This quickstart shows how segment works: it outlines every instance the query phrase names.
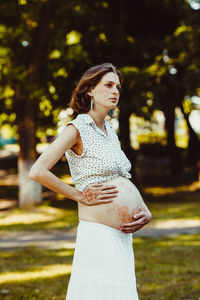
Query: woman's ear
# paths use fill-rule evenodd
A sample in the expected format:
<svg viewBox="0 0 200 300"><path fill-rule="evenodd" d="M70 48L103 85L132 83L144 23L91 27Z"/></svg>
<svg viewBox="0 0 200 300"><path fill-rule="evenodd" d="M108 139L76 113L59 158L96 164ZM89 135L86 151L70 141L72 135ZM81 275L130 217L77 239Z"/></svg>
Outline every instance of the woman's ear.
<svg viewBox="0 0 200 300"><path fill-rule="evenodd" d="M89 95L91 98L93 96L91 91L90 91L86 94Z"/></svg>

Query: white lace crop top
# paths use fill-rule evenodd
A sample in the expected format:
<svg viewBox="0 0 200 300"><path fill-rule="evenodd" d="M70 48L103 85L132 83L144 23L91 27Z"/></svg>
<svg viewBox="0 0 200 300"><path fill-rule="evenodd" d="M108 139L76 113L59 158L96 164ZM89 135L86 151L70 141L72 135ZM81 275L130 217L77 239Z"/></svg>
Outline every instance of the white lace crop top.
<svg viewBox="0 0 200 300"><path fill-rule="evenodd" d="M114 178L120 176L131 178L131 174L129 172L131 168L131 164L122 150L116 133L111 124L104 118L104 123L107 133L103 132L100 128L97 127L92 117L86 113L78 114L74 120L68 122L66 126L72 123L79 131L83 146L83 151L81 155L77 155L74 151L70 149L65 152L73 182L76 188L82 191L86 188L88 184L103 182Z"/></svg>

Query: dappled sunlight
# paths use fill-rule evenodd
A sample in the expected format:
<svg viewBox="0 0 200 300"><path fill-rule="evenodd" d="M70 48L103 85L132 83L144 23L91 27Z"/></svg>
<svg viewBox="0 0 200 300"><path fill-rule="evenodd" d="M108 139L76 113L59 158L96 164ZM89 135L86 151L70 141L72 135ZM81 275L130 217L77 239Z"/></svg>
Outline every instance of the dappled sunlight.
<svg viewBox="0 0 200 300"><path fill-rule="evenodd" d="M7 258L5 259L10 258L13 256L13 252L0 252L0 258Z"/></svg>
<svg viewBox="0 0 200 300"><path fill-rule="evenodd" d="M198 220L199 219L194 220L196 219L189 220L185 219L178 218L180 219L173 220L155 221L145 226L149 228L162 229L179 228L189 227L193 227L200 226L200 219Z"/></svg>
<svg viewBox="0 0 200 300"><path fill-rule="evenodd" d="M196 246L200 246L200 239L198 234L193 234L189 235L180 235L167 237L159 238L160 239L155 238L150 241L153 242L155 247L159 249L160 249L163 247L171 247L173 248L171 249L176 249L172 247L186 247Z"/></svg>
<svg viewBox="0 0 200 300"><path fill-rule="evenodd" d="M200 246L200 240L186 241L179 241L175 239L176 240L166 241L159 241L157 244L157 246L162 247L168 247L181 246L179 247L188 246Z"/></svg>
<svg viewBox="0 0 200 300"><path fill-rule="evenodd" d="M67 175L64 175L60 176L60 179L64 181L66 183L71 185L72 183L72 179L71 175L65 174Z"/></svg>
<svg viewBox="0 0 200 300"><path fill-rule="evenodd" d="M4 225L23 224L31 224L39 222L43 222L52 221L61 217L64 215L64 212L60 209L48 206L40 206L42 207L37 207L24 210L19 213L19 210L14 210L0 219L0 225Z"/></svg>
<svg viewBox="0 0 200 300"><path fill-rule="evenodd" d="M3 209L1 210L6 209L12 209L12 208L17 206L18 202L17 200L9 200L2 198L0 200L0 210ZM2 215L2 211L1 214L0 219Z"/></svg>
<svg viewBox="0 0 200 300"><path fill-rule="evenodd" d="M193 234L189 235L183 234L182 235L153 238L142 238L138 239L139 243L135 243L134 249L135 257L136 274L138 290L141 299L174 299L183 298L180 296L186 296L182 299L195 299L198 297L187 297L188 293L194 292L194 295L197 295L197 286L199 271L199 253L200 239L198 234ZM178 294L176 293L178 288ZM137 241L136 237L135 241Z"/></svg>
<svg viewBox="0 0 200 300"><path fill-rule="evenodd" d="M162 199L162 202L157 202L151 203L153 202L148 201L148 206L152 214L152 220L149 224L148 226L150 226L156 223L157 221L162 222L169 220L177 222L182 223L183 220L189 222L189 220L194 220L199 222L200 218L199 211L199 201L194 202L193 196L187 199L185 198L187 197L180 197L176 203L177 198L170 200L172 201L167 201L166 199Z"/></svg>
<svg viewBox="0 0 200 300"><path fill-rule="evenodd" d="M161 289L163 287L162 284L154 283L147 283L149 284L144 284L146 285L142 288L146 291L153 291Z"/></svg>
<svg viewBox="0 0 200 300"><path fill-rule="evenodd" d="M4 174L0 174L0 183L1 189L3 185L10 186L18 186L19 182L19 179L17 174L7 174L7 172L4 173ZM1 170L0 169L1 173L3 173L3 171Z"/></svg>
<svg viewBox="0 0 200 300"><path fill-rule="evenodd" d="M199 239L200 242L200 236L199 235L195 235L191 234L189 235L178 235L176 238L176 239L182 241L180 240L192 241L198 239Z"/></svg>
<svg viewBox="0 0 200 300"><path fill-rule="evenodd" d="M166 187L150 187L144 188L144 192L147 193L151 194L155 196L171 194L179 192L192 192L196 191L200 189L200 182L198 182L196 181L189 185L176 186Z"/></svg>
<svg viewBox="0 0 200 300"><path fill-rule="evenodd" d="M55 254L54 255L58 257L62 257L71 256L74 254L75 243L70 243L70 248L66 250L61 250L59 251Z"/></svg>
<svg viewBox="0 0 200 300"><path fill-rule="evenodd" d="M60 178L61 180L65 182L65 183L69 185L73 185L72 180L72 179L71 175L65 174L66 175L61 175ZM57 193L56 196L58 200L61 200L66 199L66 196L65 196L61 194Z"/></svg>
<svg viewBox="0 0 200 300"><path fill-rule="evenodd" d="M157 237L152 238L148 238L146 237L142 238L136 237L133 238L133 247L139 247L143 245L141 244L145 244L147 245L149 243L153 244L154 248L154 253L162 251L162 249L160 248L167 247L171 247L172 251L174 249L172 248L177 246L181 247L198 246L200 246L200 239L199 235L195 234L186 235L178 234L180 235L173 236L169 236L161 238L160 237L156 238Z"/></svg>
<svg viewBox="0 0 200 300"><path fill-rule="evenodd" d="M146 244L148 245L149 243L155 247L157 247L154 249L159 249L160 246L160 248L163 246L172 246L172 247L177 245L182 246L193 246L200 245L200 238L198 234L189 234L191 235L185 234L180 234L175 236L157 237L150 238L148 237L135 237L133 240L133 246L135 243L136 247L144 246L141 244Z"/></svg>
<svg viewBox="0 0 200 300"><path fill-rule="evenodd" d="M6 144L5 146L4 144L4 149L10 151L11 151L17 154L19 153L19 149L20 149L18 144Z"/></svg>
<svg viewBox="0 0 200 300"><path fill-rule="evenodd" d="M24 252L22 250L22 253L20 254L20 249L16 250L6 250L6 252L1 249L0 254L0 258L3 259L15 259L17 254L18 256L21 255L24 257L22 257L20 259L22 263L25 258L25 257L23 255L31 255L32 257L32 259L36 256L41 258L41 261L39 262L43 262L42 261L41 254L44 258L47 254L48 252L48 258L50 258L50 254L49 253L51 253L51 256L56 257L64 257L65 260L68 257L72 257L74 253L75 246L75 242L69 242L65 241L67 242L63 242L62 247L61 249L60 244L58 249L41 249L41 253L40 250L40 248L37 248L35 244L32 248L32 246L28 246L23 248Z"/></svg>
<svg viewBox="0 0 200 300"><path fill-rule="evenodd" d="M145 239L144 241L144 238L137 237L133 237L133 245L136 244L140 244L144 243Z"/></svg>
<svg viewBox="0 0 200 300"><path fill-rule="evenodd" d="M71 215L68 216L68 218L66 217L61 220L53 222L54 223L48 223L48 229L62 229L67 230L75 226L77 226L78 222L78 221L77 217L75 220L74 214L73 216L71 212Z"/></svg>
<svg viewBox="0 0 200 300"><path fill-rule="evenodd" d="M38 206L26 208L18 208L8 211L1 212L0 217L0 232L7 230L10 232L13 231L26 230L24 231L31 230L29 231L38 230L68 230L78 225L78 216L77 209L73 207L66 205L70 208L56 207L45 203Z"/></svg>
<svg viewBox="0 0 200 300"><path fill-rule="evenodd" d="M62 275L69 275L71 271L71 265L55 264L54 265L46 266L42 268L42 270L33 271L17 272L9 272L2 274L0 274L0 284L7 283L9 283L18 281L19 283L32 280L45 278L54 277Z"/></svg>

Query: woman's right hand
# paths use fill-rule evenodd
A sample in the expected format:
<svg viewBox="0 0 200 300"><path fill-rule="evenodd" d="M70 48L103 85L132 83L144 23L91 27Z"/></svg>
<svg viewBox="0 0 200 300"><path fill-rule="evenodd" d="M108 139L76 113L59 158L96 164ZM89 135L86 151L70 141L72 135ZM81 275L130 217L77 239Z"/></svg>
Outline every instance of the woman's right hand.
<svg viewBox="0 0 200 300"><path fill-rule="evenodd" d="M116 186L112 185L94 184L89 184L86 189L82 192L82 196L80 201L78 201L82 204L89 206L103 204L112 202L117 195L119 191Z"/></svg>

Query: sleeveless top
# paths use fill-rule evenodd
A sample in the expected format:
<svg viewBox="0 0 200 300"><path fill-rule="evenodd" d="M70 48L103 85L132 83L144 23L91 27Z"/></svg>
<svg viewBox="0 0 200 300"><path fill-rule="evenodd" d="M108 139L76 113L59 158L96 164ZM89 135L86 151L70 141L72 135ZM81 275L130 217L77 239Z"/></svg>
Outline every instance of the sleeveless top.
<svg viewBox="0 0 200 300"><path fill-rule="evenodd" d="M72 177L72 181L77 189L82 191L86 188L88 184L96 183L100 183L114 178L120 176L131 178L131 174L129 172L131 168L131 164L122 150L120 144L117 134L110 123L104 118L104 123L107 133L107 134L97 127L92 117L86 113L78 114L74 120L68 122L66 125L73 124L79 131L83 146L83 151L81 155L77 155L73 150L69 149L65 153L69 166L70 172Z"/></svg>

